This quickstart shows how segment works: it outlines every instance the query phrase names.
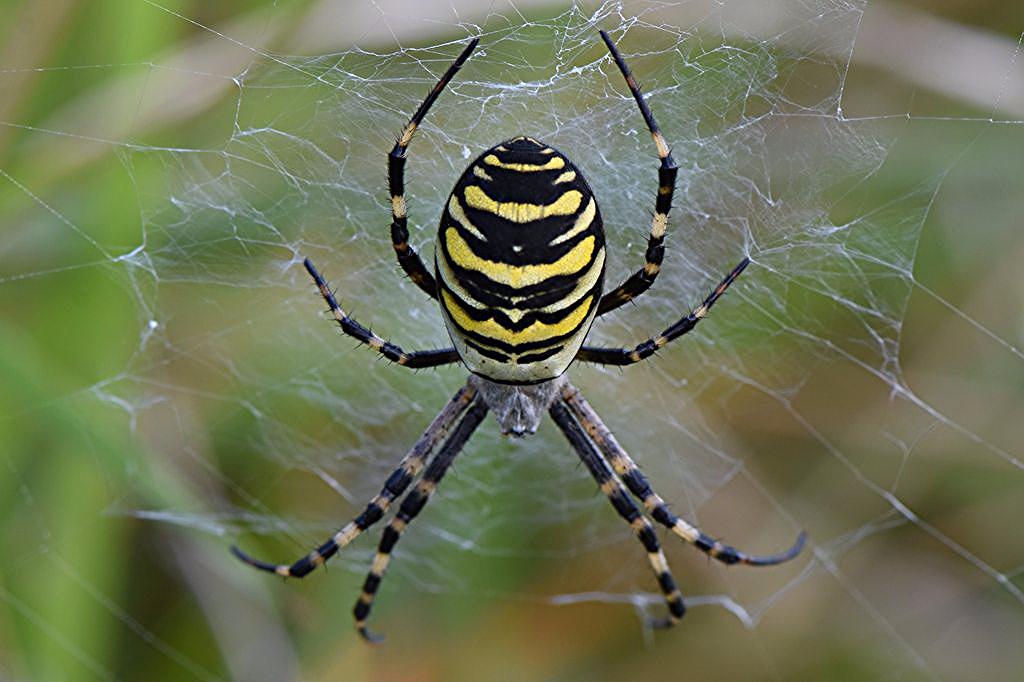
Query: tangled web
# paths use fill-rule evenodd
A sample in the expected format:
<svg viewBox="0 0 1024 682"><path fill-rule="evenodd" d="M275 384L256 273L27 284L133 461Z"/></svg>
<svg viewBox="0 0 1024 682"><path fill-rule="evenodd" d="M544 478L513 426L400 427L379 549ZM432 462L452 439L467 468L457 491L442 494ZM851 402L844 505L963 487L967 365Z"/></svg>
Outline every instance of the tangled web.
<svg viewBox="0 0 1024 682"><path fill-rule="evenodd" d="M463 369L411 373L354 347L327 322L300 262L308 255L330 279L348 312L409 350L449 345L438 310L397 270L389 240L384 156L398 131L467 38L480 35L482 45L436 104L411 146L407 180L413 243L429 260L440 207L464 166L480 151L515 134L530 134L562 150L584 171L600 202L608 235L612 285L640 266L656 187L656 154L642 121L596 33L608 29L641 83L681 167L664 268L656 286L636 304L596 323L591 343L629 346L660 330L697 302L745 255L754 263L697 331L646 364L620 371L574 366L573 378L677 512L754 554L783 549L802 528L810 531L810 550L784 569L723 571L673 546L669 554L691 607L725 608L749 628L807 592L838 593L863 637L887 641L892 665L930 677L950 665L943 647L970 629L1004 620L1006 643L1024 632L1024 552L967 529L1000 529L1000 504L974 510L983 520L947 519L927 502L939 476L968 476L979 468L1024 484L1024 454L992 423L965 415L931 381L923 391L906 369L907 308L915 296L943 309L947 324L1019 372L1022 355L1013 344L915 278L915 258L933 207L958 163L989 130L1021 132L1024 122L1001 114L1000 99L1011 86L996 87L989 117L969 118L936 110L858 111L851 75L868 4L811 0L774 5L750 19L750 3L575 5L546 19L521 4L426 22L424 36L397 38L402 18L367 4L383 35L341 52L303 58L267 52L251 44L251 60L226 83L232 106L214 110L224 130L203 147L125 145L126 169L158 162L166 185L141 188L142 231L139 243L104 258L133 291L139 318L138 347L123 371L92 387L93 397L123 410L134 433L186 452L219 490L184 508L118 510L250 546L281 561L296 558L358 511L462 380ZM553 427L523 441L507 441L486 425L479 431L425 513L402 541L385 590L418 589L485 599L626 602L647 616L664 607L637 547ZM906 166L905 140L943 127L960 137L927 171L894 183L891 175ZM497 587L462 570L473 562L529 562L550 576L541 588ZM272 460L270 480L219 468L214 451ZM377 535L370 532L331 564L354 576L366 571ZM897 594L887 563L899 577L929 574L947 595ZM312 491L308 505L294 510L272 501L292 485ZM607 556L617 563L581 574L578 567ZM1000 66L1014 74L1017 50Z"/></svg>

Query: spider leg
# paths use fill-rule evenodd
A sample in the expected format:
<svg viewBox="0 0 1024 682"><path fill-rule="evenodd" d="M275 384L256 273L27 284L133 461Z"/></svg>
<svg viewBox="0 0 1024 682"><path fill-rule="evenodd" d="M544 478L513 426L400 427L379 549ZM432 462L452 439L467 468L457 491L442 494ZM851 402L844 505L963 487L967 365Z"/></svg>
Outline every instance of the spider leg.
<svg viewBox="0 0 1024 682"><path fill-rule="evenodd" d="M392 210L391 236L394 250L401 267L416 285L432 298L437 299L437 286L433 275L427 270L418 254L408 241L409 237L407 222L407 205L405 197L404 172L407 149L416 130L437 98L449 82L466 61L480 40L474 37L451 65L427 96L404 128L388 156L388 176Z"/></svg>
<svg viewBox="0 0 1024 682"><path fill-rule="evenodd" d="M472 434L487 414L488 409L483 400L477 398L469 405L468 410L426 469L421 479L403 500L395 516L384 530L373 562L353 611L357 631L367 641L379 643L383 638L370 632L366 625L375 597L391 559L391 552L409 523L419 514L449 468Z"/></svg>
<svg viewBox="0 0 1024 682"><path fill-rule="evenodd" d="M562 399L573 415L607 459L616 473L635 496L640 500L651 517L687 542L724 564L740 563L755 566L769 566L779 564L795 558L803 548L807 535L801 531L792 547L785 551L773 555L759 556L749 555L710 537L694 526L679 518L669 510L663 499L652 490L647 480L625 450L620 445L598 415L575 387L567 382L562 390Z"/></svg>
<svg viewBox="0 0 1024 682"><path fill-rule="evenodd" d="M312 552L289 565L270 564L250 557L233 545L231 549L236 557L255 568L287 577L302 578L324 563L382 517L393 501L403 494L411 482L423 468L426 461L438 444L448 435L456 421L462 416L477 395L477 389L467 382L441 411L388 478L382 489L367 505L365 510Z"/></svg>
<svg viewBox="0 0 1024 682"><path fill-rule="evenodd" d="M645 549L668 607L669 614L667 618L651 623L655 627L662 628L671 627L683 617L685 608L681 594L677 587L652 526L648 520L643 516L594 444L571 413L564 400L560 399L553 403L548 411L617 512L630 526Z"/></svg>
<svg viewBox="0 0 1024 682"><path fill-rule="evenodd" d="M640 295L652 285L660 270L664 253L664 239L673 197L678 167L671 155L669 148L642 94L639 86L624 59L606 32L601 30L600 34L626 82L638 106L653 139L660 159L658 191L656 197L655 213L652 222L645 257L645 265L614 290L603 295L599 303L597 316L604 315Z"/></svg>
<svg viewBox="0 0 1024 682"><path fill-rule="evenodd" d="M349 335L376 351L384 357L400 365L412 368L426 368L455 363L461 360L455 348L407 352L400 347L383 339L347 315L337 302L333 293L310 259L306 258L303 264L314 280L322 296L328 304L335 319L345 334Z"/></svg>
<svg viewBox="0 0 1024 682"><path fill-rule="evenodd" d="M599 364L618 365L628 365L637 363L652 355L670 342L692 330L749 264L749 258L744 258L719 284L700 306L666 329L659 335L647 340L631 349L623 348L608 348L583 346L576 356L577 360Z"/></svg>

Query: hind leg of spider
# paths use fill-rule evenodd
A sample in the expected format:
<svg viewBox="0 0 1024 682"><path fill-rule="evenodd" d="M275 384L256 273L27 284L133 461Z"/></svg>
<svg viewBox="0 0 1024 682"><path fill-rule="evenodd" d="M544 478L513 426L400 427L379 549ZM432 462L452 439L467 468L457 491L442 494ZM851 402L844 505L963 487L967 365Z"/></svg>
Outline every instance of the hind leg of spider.
<svg viewBox="0 0 1024 682"><path fill-rule="evenodd" d="M432 298L437 298L437 288L435 278L424 265L419 255L409 243L407 204L405 197L404 174L407 149L416 131L434 102L449 82L466 61L478 43L478 39L473 39L451 65L421 104L401 133L388 157L388 176L392 210L391 238L394 250L399 263L404 271L417 286Z"/></svg>
<svg viewBox="0 0 1024 682"><path fill-rule="evenodd" d="M562 431L615 509L630 526L645 549L668 607L669 615L665 618L651 623L655 628L666 628L675 625L685 614L684 602L669 568L652 525L641 513L584 430L573 416L563 400L557 400L551 407L549 412L556 424Z"/></svg>
<svg viewBox="0 0 1024 682"><path fill-rule="evenodd" d="M621 54L604 30L600 34L638 106L655 144L660 161L658 174L659 182L654 212L645 255L645 265L617 288L603 295L598 305L597 316L601 316L638 297L652 285L660 271L664 253L664 239L672 203L678 167L671 155L669 148L651 111L643 97L640 87Z"/></svg>
<svg viewBox="0 0 1024 682"><path fill-rule="evenodd" d="M435 448L451 431L454 424L465 412L478 393L468 382L451 400L438 415L388 478L380 492L368 504L365 510L312 552L289 565L272 564L252 558L233 545L231 549L236 557L255 568L287 577L302 578L324 563L382 517L393 501L403 494L411 482L419 473Z"/></svg>
<svg viewBox="0 0 1024 682"><path fill-rule="evenodd" d="M329 306L331 312L344 333L356 339L377 352L382 356L402 366L417 369L456 363L461 360L455 348L407 352L400 347L383 339L353 319L341 308L326 281L317 270L309 258L305 258L304 266L316 284L322 296Z"/></svg>
<svg viewBox="0 0 1024 682"><path fill-rule="evenodd" d="M366 624L373 606L375 597L391 559L391 552L408 525L418 515L465 444L486 415L488 409L482 400L476 399L469 407L465 415L425 470L422 478L403 500L395 516L384 530L373 562L353 611L356 629L365 640L372 642L382 641L382 637L369 631Z"/></svg>
<svg viewBox="0 0 1024 682"><path fill-rule="evenodd" d="M633 494L640 500L651 517L687 542L724 564L738 563L755 566L771 566L791 560L801 552L807 536L802 531L792 546L784 552L763 556L750 555L713 539L671 512L662 498L654 492L636 464L619 444L599 416L575 387L566 382L561 394L564 401L573 415L600 450L617 474Z"/></svg>
<svg viewBox="0 0 1024 682"><path fill-rule="evenodd" d="M651 356L670 342L692 330L707 314L711 308L750 263L749 258L744 258L719 284L701 305L666 329L659 335L647 340L631 349L623 348L606 348L582 346L575 359L586 362L613 365L628 365L637 363Z"/></svg>

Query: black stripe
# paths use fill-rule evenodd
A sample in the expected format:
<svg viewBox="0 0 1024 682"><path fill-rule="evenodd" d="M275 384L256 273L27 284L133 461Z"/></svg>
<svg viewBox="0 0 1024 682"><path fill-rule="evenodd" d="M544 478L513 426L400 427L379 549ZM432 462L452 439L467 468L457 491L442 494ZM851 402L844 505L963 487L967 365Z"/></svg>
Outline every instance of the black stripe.
<svg viewBox="0 0 1024 682"><path fill-rule="evenodd" d="M530 308L547 306L561 300L576 287L580 279L588 275L594 262L593 258L597 253L596 248L590 263L574 273L549 277L537 283L517 288L491 279L481 271L465 269L452 263L445 246L442 242L436 252L438 256L445 259L445 263L452 272L457 283L463 288L476 300L487 305L506 307ZM604 266L597 281L603 286ZM510 302L513 297L523 299L515 304Z"/></svg>
<svg viewBox="0 0 1024 682"><path fill-rule="evenodd" d="M585 294L562 309L548 312L537 310L527 312L517 321L513 321L509 315L502 310L495 308L488 308L482 309L475 307L453 292L447 286L443 286L444 290L463 308L468 317L478 322L492 320L505 329L514 332L520 332L530 327L533 323L538 322L549 325L560 323L571 315L576 314L578 308L586 302L588 294ZM593 287L590 291L591 302L587 308L588 313L594 306L594 301L600 297L600 293L595 293Z"/></svg>
<svg viewBox="0 0 1024 682"><path fill-rule="evenodd" d="M492 349L479 345L468 339L464 339L465 344L472 348L482 355L489 358L504 364L513 364L511 356L504 354Z"/></svg>
<svg viewBox="0 0 1024 682"><path fill-rule="evenodd" d="M545 183L557 192L572 188L576 185L576 181L580 176L579 170L565 157L558 155L564 162L563 167L549 169L524 171L506 168L489 164L481 160L474 164L492 178L494 183L490 188L495 189L499 186L512 186L525 181L533 182L535 178ZM501 153L497 153L498 158L504 163L527 163L533 165L542 166L548 163L556 155L545 155L543 160L533 159L524 162L507 160L502 158ZM555 180L562 174L571 171L576 172L576 177L572 181L554 184ZM481 180L474 173L474 178Z"/></svg>
<svg viewBox="0 0 1024 682"><path fill-rule="evenodd" d="M515 358L483 345L478 344L473 341L465 338L464 341L468 346L484 356L505 364L527 364L544 360L554 355L559 352L565 347L564 344L559 344L540 352L521 355ZM513 382L516 383L539 383L534 381L528 381L526 382Z"/></svg>
<svg viewBox="0 0 1024 682"><path fill-rule="evenodd" d="M590 321L586 318L578 325L568 332L564 334L549 337L542 340L516 344L512 344L463 328L450 318L449 319L466 341L474 340L478 342L509 353L520 354L532 350L545 349L554 344L563 342L576 335L583 326ZM592 302L591 307L595 306Z"/></svg>
<svg viewBox="0 0 1024 682"><path fill-rule="evenodd" d="M482 188L492 198L498 201L513 201L535 203L549 204L556 200L565 192L574 189L583 195L584 200L581 204L581 208L585 207L586 197L593 195L587 185L580 181L581 175L580 171L562 156L564 163L563 168L525 171L504 168L487 164L481 160L474 165L486 173L492 180L487 181L479 177L470 170L469 184L487 183ZM561 175L571 171L577 174L573 180L556 184L555 180ZM547 156L542 160L535 159L527 162L539 166L549 163L552 157Z"/></svg>
<svg viewBox="0 0 1024 682"><path fill-rule="evenodd" d="M446 203L439 233L439 241L445 241L444 237L448 227L455 227L474 253L482 258L511 265L525 265L555 262L589 236L594 236L595 248L604 244L603 231L599 210L595 207L595 214L587 228L571 238L557 244L550 243L573 228L580 214L586 209L590 199L585 196L575 213L568 215L554 215L524 223L508 220L488 211L467 206L464 199L457 199L469 222L485 237L484 241L474 235L452 216ZM512 246L521 247L518 252Z"/></svg>
<svg viewBox="0 0 1024 682"><path fill-rule="evenodd" d="M579 280L590 274L590 268L594 266L593 262L575 274L554 276L536 284L517 289L501 283L495 282L479 271L463 269L452 264L443 246L437 252L451 271L456 282L476 301L486 306L524 310L549 306L562 300L574 290ZM600 298L604 279L604 267L594 286L589 292ZM446 290L451 291L445 284L443 275L435 262L438 279ZM513 301L513 297L520 300Z"/></svg>
<svg viewBox="0 0 1024 682"><path fill-rule="evenodd" d="M546 351L531 354L521 355L518 359L518 364L525 364L542 361L554 355L559 352L564 348L564 344L553 347Z"/></svg>

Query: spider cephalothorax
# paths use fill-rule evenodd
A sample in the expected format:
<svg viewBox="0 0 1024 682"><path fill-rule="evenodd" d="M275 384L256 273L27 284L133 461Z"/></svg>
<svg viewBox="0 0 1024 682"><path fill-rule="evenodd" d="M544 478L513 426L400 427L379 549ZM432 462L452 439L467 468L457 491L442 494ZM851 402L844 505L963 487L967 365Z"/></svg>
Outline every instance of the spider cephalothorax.
<svg viewBox="0 0 1024 682"><path fill-rule="evenodd" d="M745 257L697 307L657 335L631 348L601 348L582 345L594 319L639 296L651 286L660 270L677 169L665 141L629 69L606 32L600 34L624 78L652 136L660 159L658 189L643 267L615 289L604 294L605 240L598 203L579 170L554 148L527 136L515 137L484 152L460 177L443 211L435 253L435 274L431 274L409 242L403 172L409 143L436 98L468 58L478 41L473 39L429 93L402 132L388 158L392 241L400 266L426 294L439 301L454 348L408 352L369 331L344 312L325 281L307 258L305 266L343 331L400 365L417 369L461 362L474 374L433 421L363 512L313 551L289 566L261 562L233 547L238 558L259 569L290 577L305 577L382 517L419 475L420 479L386 528L354 611L358 632L372 640L366 622L395 544L432 494L459 452L490 410L504 433L517 436L535 432L545 410L550 415L621 517L626 520L645 549L670 614L654 625L671 626L683 616L685 606L648 517L723 564L773 565L792 559L803 549L804 533L789 550L776 555L752 556L716 541L673 513L564 373L574 360L613 365L638 363L695 327L750 262Z"/></svg>

